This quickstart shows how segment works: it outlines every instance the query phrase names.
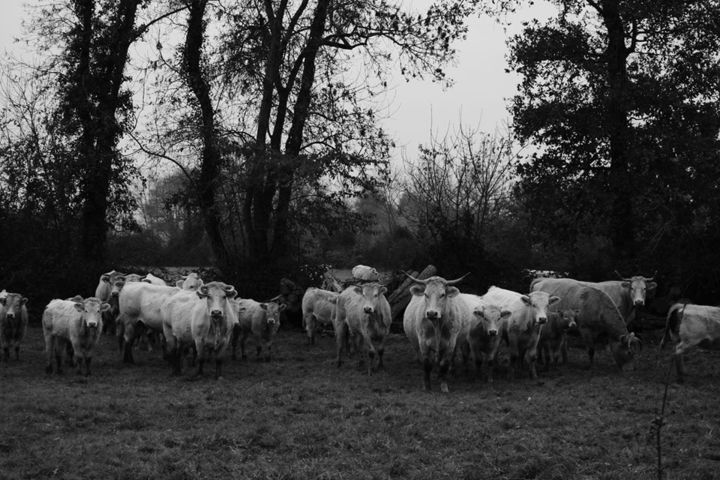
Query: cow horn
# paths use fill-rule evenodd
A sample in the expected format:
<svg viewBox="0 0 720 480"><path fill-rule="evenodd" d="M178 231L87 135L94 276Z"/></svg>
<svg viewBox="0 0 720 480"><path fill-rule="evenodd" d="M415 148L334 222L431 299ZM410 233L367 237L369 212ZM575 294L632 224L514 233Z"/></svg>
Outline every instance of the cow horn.
<svg viewBox="0 0 720 480"><path fill-rule="evenodd" d="M614 272L621 280L625 280L625 277L616 270L614 270Z"/></svg>
<svg viewBox="0 0 720 480"><path fill-rule="evenodd" d="M458 278L453 280L446 281L446 285L454 285L461 282L463 280L469 275L470 275L470 272L467 272L466 274L461 277Z"/></svg>
<svg viewBox="0 0 720 480"><path fill-rule="evenodd" d="M404 271L402 271L402 273L415 282L420 284L427 285L427 280L423 280L416 278Z"/></svg>
<svg viewBox="0 0 720 480"><path fill-rule="evenodd" d="M653 281L654 281L654 279L657 274L657 270L656 269L652 277L644 279L648 282Z"/></svg>

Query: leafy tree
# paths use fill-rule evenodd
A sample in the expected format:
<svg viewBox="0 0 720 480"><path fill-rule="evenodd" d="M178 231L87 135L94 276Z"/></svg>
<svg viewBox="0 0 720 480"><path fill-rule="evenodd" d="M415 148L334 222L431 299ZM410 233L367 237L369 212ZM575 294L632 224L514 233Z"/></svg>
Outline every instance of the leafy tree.
<svg viewBox="0 0 720 480"><path fill-rule="evenodd" d="M664 244L672 251L684 236L683 227L693 223L717 198L717 192L706 185L720 174L718 155L718 128L720 119L717 92L720 71L717 60L720 43L720 31L715 20L720 12L720 2L674 1L565 0L556 2L560 8L558 15L546 23L530 22L521 34L511 40L511 65L523 78L512 106L514 129L520 139L537 145L537 152L518 169L523 179L518 188L526 208L534 213L533 233L548 245L561 243L565 253L577 253L583 238L593 238L598 259L604 259L606 274L614 268L651 268L663 265ZM718 234L713 227L684 230L712 238Z"/></svg>

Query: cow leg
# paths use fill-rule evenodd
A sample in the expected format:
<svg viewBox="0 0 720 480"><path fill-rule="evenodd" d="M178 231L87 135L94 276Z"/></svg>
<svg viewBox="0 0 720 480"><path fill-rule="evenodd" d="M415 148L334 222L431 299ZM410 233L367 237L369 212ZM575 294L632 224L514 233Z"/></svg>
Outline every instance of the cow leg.
<svg viewBox="0 0 720 480"><path fill-rule="evenodd" d="M222 366L223 362L221 358L216 358L215 361L215 379L218 380L222 378Z"/></svg>
<svg viewBox="0 0 720 480"><path fill-rule="evenodd" d="M183 354L183 349L179 344L175 344L172 350L169 355L172 368L171 376L180 376L182 372Z"/></svg>
<svg viewBox="0 0 720 480"><path fill-rule="evenodd" d="M567 336L564 335L560 345L560 351L562 358L562 364L566 366L568 359Z"/></svg>
<svg viewBox="0 0 720 480"><path fill-rule="evenodd" d="M236 353L238 340L240 335L240 329L239 325L235 325L233 328L231 336L232 355L231 356L232 360L237 360L237 355Z"/></svg>
<svg viewBox="0 0 720 480"><path fill-rule="evenodd" d="M452 361L452 356L450 359L444 358L440 360L440 362L438 374L438 378L440 382L440 389L442 393L449 393L449 389L447 383L447 375L450 365Z"/></svg>
<svg viewBox="0 0 720 480"><path fill-rule="evenodd" d="M594 365L594 357L595 351L594 346L589 346L588 349L589 364L587 368L592 369Z"/></svg>
<svg viewBox="0 0 720 480"><path fill-rule="evenodd" d="M685 344L681 341L675 348L675 353L673 357L676 369L677 375L677 383L684 383L684 367L683 354L687 348Z"/></svg>
<svg viewBox="0 0 720 480"><path fill-rule="evenodd" d="M337 355L336 360L336 364L339 368L342 364L342 355L343 351L347 344L347 327L343 321L336 330L336 353Z"/></svg>
<svg viewBox="0 0 720 480"><path fill-rule="evenodd" d="M57 374L62 374L62 350L58 344L60 340L56 339L54 350L54 354L56 363L56 370Z"/></svg>
<svg viewBox="0 0 720 480"><path fill-rule="evenodd" d="M123 329L123 363L130 364L135 364L132 352L132 345L135 338L135 325L131 321L122 322L126 325Z"/></svg>
<svg viewBox="0 0 720 480"><path fill-rule="evenodd" d="M425 391L431 391L430 375L433 367L433 363L429 356L425 356L423 363L424 371L424 375L423 379Z"/></svg>
<svg viewBox="0 0 720 480"><path fill-rule="evenodd" d="M243 333L242 337L240 341L241 353L241 357L242 361L247 359L246 348L246 341L248 336L248 332L243 332Z"/></svg>
<svg viewBox="0 0 720 480"><path fill-rule="evenodd" d="M85 358L85 376L90 376L91 372L91 367L90 369L92 357L89 357L89 356Z"/></svg>
<svg viewBox="0 0 720 480"><path fill-rule="evenodd" d="M204 358L198 358L198 365L196 373L196 376L200 376L203 375L203 370L204 362L205 362Z"/></svg>
<svg viewBox="0 0 720 480"><path fill-rule="evenodd" d="M15 348L16 360L19 361L19 350L20 348L18 344Z"/></svg>

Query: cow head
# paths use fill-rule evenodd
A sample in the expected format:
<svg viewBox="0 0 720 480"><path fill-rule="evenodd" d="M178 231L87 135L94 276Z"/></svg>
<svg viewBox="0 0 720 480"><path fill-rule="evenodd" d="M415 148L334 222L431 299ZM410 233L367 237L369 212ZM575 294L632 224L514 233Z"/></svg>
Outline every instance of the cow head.
<svg viewBox="0 0 720 480"><path fill-rule="evenodd" d="M378 307L378 303L380 296L387 292L387 288L381 285L372 283L374 284L367 284L360 286L354 286L353 291L362 297L362 309L365 314L371 314L375 313Z"/></svg>
<svg viewBox="0 0 720 480"><path fill-rule="evenodd" d="M228 300L236 297L237 293L235 289L232 285L228 285L222 282L211 282L200 287L196 292L199 297L206 300L207 304L207 310L212 320L220 320L224 319Z"/></svg>
<svg viewBox="0 0 720 480"><path fill-rule="evenodd" d="M575 309L569 309L558 312L559 316L560 328L563 330L577 330L577 318L579 315L579 310Z"/></svg>
<svg viewBox="0 0 720 480"><path fill-rule="evenodd" d="M500 310L497 306L491 305L482 305L484 306L479 306L474 309L473 314L478 318L489 336L496 336L499 331L500 323L508 318L513 312L506 310Z"/></svg>
<svg viewBox="0 0 720 480"><path fill-rule="evenodd" d="M27 303L28 299L17 293L7 293L5 297L0 302L4 307L5 316L11 323L21 319L23 306Z"/></svg>
<svg viewBox="0 0 720 480"><path fill-rule="evenodd" d="M111 297L118 297L120 292L124 286L126 282L126 277L123 275L117 275L114 279L111 284Z"/></svg>
<svg viewBox="0 0 720 480"><path fill-rule="evenodd" d="M176 287L177 286L185 290L197 291L203 284L203 281L198 277L197 273L193 272L183 277L176 282Z"/></svg>
<svg viewBox="0 0 720 480"><path fill-rule="evenodd" d="M84 300L80 297L76 296L72 300L77 311L81 313L83 329L85 332L86 329L95 330L99 329L102 325L102 313L110 310L111 306L107 303L101 301L95 297L90 297Z"/></svg>
<svg viewBox="0 0 720 480"><path fill-rule="evenodd" d="M522 302L527 306L532 308L535 323L542 325L543 324L547 323L547 311L548 307L558 302L560 298L541 291L536 291L526 295L522 295L521 298Z"/></svg>
<svg viewBox="0 0 720 480"><path fill-rule="evenodd" d="M621 278L623 287L629 291L632 303L635 306L645 306L646 296L653 293L657 286L657 283L653 281L655 277L645 277L641 275L625 278L616 271L615 273Z"/></svg>
<svg viewBox="0 0 720 480"><path fill-rule="evenodd" d="M280 313L286 308L286 304L279 304L275 302L268 302L266 303L261 303L260 305L262 309L266 311L266 316L267 324L272 333L276 333L280 325Z"/></svg>
<svg viewBox="0 0 720 480"><path fill-rule="evenodd" d="M620 336L619 341L612 345L612 350L613 356L619 368L622 369L623 366L634 358L637 350L642 350L642 343L639 337L635 336L635 334L631 332Z"/></svg>
<svg viewBox="0 0 720 480"><path fill-rule="evenodd" d="M406 273L407 276L420 285L414 285L409 289L413 295L424 297L425 305L425 318L432 321L438 321L442 318L442 314L446 309L447 302L448 298L454 298L460 293L459 289L453 286L463 280L469 273L457 279L451 280L447 280L438 276L433 276L423 280L418 279Z"/></svg>

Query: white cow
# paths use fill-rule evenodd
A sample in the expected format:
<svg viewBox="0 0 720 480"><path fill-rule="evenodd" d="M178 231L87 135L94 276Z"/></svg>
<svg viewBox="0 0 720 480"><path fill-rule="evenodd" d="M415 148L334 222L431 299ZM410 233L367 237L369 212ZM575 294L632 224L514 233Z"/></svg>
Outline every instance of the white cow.
<svg viewBox="0 0 720 480"><path fill-rule="evenodd" d="M265 349L265 360L270 362L272 345L280 324L280 312L285 309L285 305L274 302L261 303L251 299L239 299L231 302L236 310L238 322L232 337L232 358L236 360L236 349L238 340L240 341L241 353L241 358L246 360L245 345L248 336L252 335L256 344L257 357L259 360L261 352Z"/></svg>
<svg viewBox="0 0 720 480"><path fill-rule="evenodd" d="M683 354L688 350L696 346L708 350L720 350L720 307L691 304L675 303L668 312L665 334L661 343L661 348L669 338L675 343L674 359L679 384L684 381L684 375Z"/></svg>
<svg viewBox="0 0 720 480"><path fill-rule="evenodd" d="M204 362L209 359L215 361L215 377L220 379L222 372L222 365L227 347L230 343L233 330L238 322L235 310L229 302L238 294L233 286L217 281L205 284L196 291L182 291L165 299L162 309L163 313L162 327L167 343L168 356L173 364L173 374L180 374L182 369L183 347L194 347L197 353L198 365L196 375L202 375Z"/></svg>
<svg viewBox="0 0 720 480"><path fill-rule="evenodd" d="M470 313L467 304L459 298L460 291L454 285L463 280L465 276L454 280L447 280L438 276L433 276L423 280L407 275L419 285L413 285L410 289L413 296L404 313L403 323L404 331L424 368L424 389L430 391L430 374L433 367L437 367L441 391L445 393L449 391L446 380L446 376L453 360L457 339Z"/></svg>
<svg viewBox="0 0 720 480"><path fill-rule="evenodd" d="M162 306L167 299L181 291L181 288L155 285L143 282L135 282L126 285L121 291L119 297L119 315L118 320L122 333L121 344L123 352L123 362L128 363L134 363L132 352L132 344L136 335L136 328L140 321L147 328L159 332L163 332L163 323Z"/></svg>
<svg viewBox="0 0 720 480"><path fill-rule="evenodd" d="M148 273L145 277L141 279L141 281L155 285L166 286L167 286L166 282L162 279L153 275L152 273Z"/></svg>
<svg viewBox="0 0 720 480"><path fill-rule="evenodd" d="M510 362L509 377L514 377L516 365L520 366L524 360L528 362L532 379L537 378L536 365L538 346L542 326L547 323L547 307L561 301L559 297L540 291L533 292L526 295L516 292L492 286L483 297L484 301L511 312L510 316L504 323L500 333L507 343L510 351Z"/></svg>
<svg viewBox="0 0 720 480"><path fill-rule="evenodd" d="M181 277L180 279L176 281L176 286L184 290L190 290L195 291L203 285L203 281L199 277L197 273L193 272L185 276Z"/></svg>
<svg viewBox="0 0 720 480"><path fill-rule="evenodd" d="M90 375L90 366L94 350L102 331L102 313L111 309L109 304L92 297L83 300L81 296L68 300L54 299L46 307L43 313L42 324L47 359L46 372L51 374L53 369L52 364L53 356L56 360L57 373L62 373L62 355L68 343L72 346L79 373L82 373L83 364L85 368L85 376Z"/></svg>
<svg viewBox="0 0 720 480"><path fill-rule="evenodd" d="M484 365L487 371L488 382L492 383L494 366L501 338L500 332L512 312L508 310L503 310L499 307L489 303L480 296L462 293L458 296L466 303L470 314L465 323L457 342L456 350L461 352L464 364L470 356L477 371Z"/></svg>
<svg viewBox="0 0 720 480"><path fill-rule="evenodd" d="M375 283L371 283L360 286L352 286L347 288L338 296L334 321L337 349L337 366L341 365L342 352L349 341L362 355L360 363L366 362L368 375L375 370L384 368L383 360L385 339L389 333L392 320L390 306L384 294L387 290L385 286ZM376 354L378 359L377 365L373 365Z"/></svg>
<svg viewBox="0 0 720 480"><path fill-rule="evenodd" d="M306 331L309 344L314 344L316 335L320 325L331 326L335 315L336 306L339 293L312 287L307 289L302 299L302 303L303 325Z"/></svg>
<svg viewBox="0 0 720 480"><path fill-rule="evenodd" d="M364 281L375 282L379 281L379 273L375 268L363 265L358 265L353 268L351 272L353 277L357 280Z"/></svg>

